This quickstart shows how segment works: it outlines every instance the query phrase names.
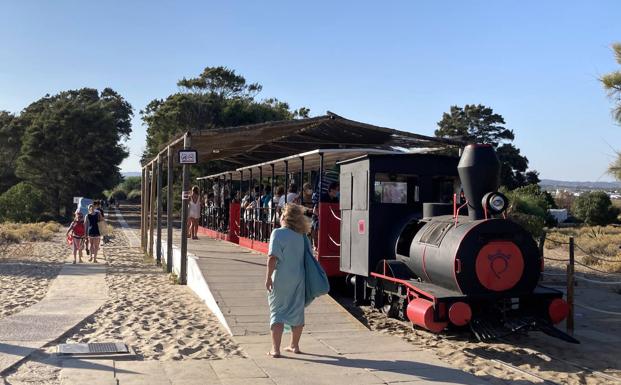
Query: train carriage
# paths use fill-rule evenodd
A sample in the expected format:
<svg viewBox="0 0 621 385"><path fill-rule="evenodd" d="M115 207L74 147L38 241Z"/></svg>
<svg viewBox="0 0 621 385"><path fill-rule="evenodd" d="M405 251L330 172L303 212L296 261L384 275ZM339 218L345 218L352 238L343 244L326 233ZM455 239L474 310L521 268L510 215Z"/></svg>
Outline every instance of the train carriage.
<svg viewBox="0 0 621 385"><path fill-rule="evenodd" d="M240 206L246 191L252 191L260 185L269 186L273 196L275 188L281 184L287 192L291 184L301 187L306 183L310 183L317 197L318 205L316 212L317 232L314 240L316 256L329 277L338 277L346 275L340 269L339 263L340 257L341 229L339 204L322 201L320 196L326 193L330 182L339 180L338 162L368 154L396 155L405 153L400 151L366 148L339 149L318 149L203 177L197 178L202 196L211 192L219 203L204 207L200 222L200 232L211 237L226 240L266 254L271 231L279 226L276 214L277 207L255 207L249 210L243 210ZM299 203L312 210L314 205L312 201L305 200L302 193L302 198ZM219 191L218 199L215 191Z"/></svg>

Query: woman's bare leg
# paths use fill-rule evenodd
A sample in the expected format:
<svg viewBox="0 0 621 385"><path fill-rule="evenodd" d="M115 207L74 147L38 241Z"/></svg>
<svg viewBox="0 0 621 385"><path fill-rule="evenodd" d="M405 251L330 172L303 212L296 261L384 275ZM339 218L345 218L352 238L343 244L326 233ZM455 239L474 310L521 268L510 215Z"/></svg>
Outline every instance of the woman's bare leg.
<svg viewBox="0 0 621 385"><path fill-rule="evenodd" d="M280 356L280 350L281 342L284 326L282 323L276 323L272 325L271 330L272 345L272 349L269 353L271 356L276 357Z"/></svg>
<svg viewBox="0 0 621 385"><path fill-rule="evenodd" d="M293 326L292 329L292 334L291 339L290 346L285 348L286 351L288 351L296 353L301 353L299 346L299 344L301 337L304 325L300 325L298 326Z"/></svg>
<svg viewBox="0 0 621 385"><path fill-rule="evenodd" d="M80 239L78 249L79 261L81 264L82 260L82 252L84 239ZM75 257L74 255L74 259L75 261Z"/></svg>
<svg viewBox="0 0 621 385"><path fill-rule="evenodd" d="M91 241L91 251L93 258L93 262L97 262L97 254L99 250L100 238L98 237L93 237Z"/></svg>
<svg viewBox="0 0 621 385"><path fill-rule="evenodd" d="M190 219L191 223L191 234L193 239L196 239L197 237L198 221L196 218L192 218Z"/></svg>

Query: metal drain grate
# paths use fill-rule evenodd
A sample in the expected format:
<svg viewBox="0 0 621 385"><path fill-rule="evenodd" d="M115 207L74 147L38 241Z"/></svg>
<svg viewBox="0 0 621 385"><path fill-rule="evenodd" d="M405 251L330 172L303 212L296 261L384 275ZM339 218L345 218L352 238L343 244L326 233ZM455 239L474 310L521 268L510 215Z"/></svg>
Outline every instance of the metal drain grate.
<svg viewBox="0 0 621 385"><path fill-rule="evenodd" d="M128 353L128 349L126 345L122 343L89 343L88 345L89 353Z"/></svg>
<svg viewBox="0 0 621 385"><path fill-rule="evenodd" d="M75 355L90 355L113 354L126 354L130 353L127 345L118 341L117 343L92 343L62 344L58 345L58 354Z"/></svg>

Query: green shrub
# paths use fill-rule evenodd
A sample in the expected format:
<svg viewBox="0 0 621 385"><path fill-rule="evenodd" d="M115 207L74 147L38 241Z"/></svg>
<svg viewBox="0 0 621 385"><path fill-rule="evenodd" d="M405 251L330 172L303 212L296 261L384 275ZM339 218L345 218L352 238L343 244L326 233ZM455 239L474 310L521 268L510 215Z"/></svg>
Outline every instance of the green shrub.
<svg viewBox="0 0 621 385"><path fill-rule="evenodd" d="M541 217L536 215L526 214L518 212L515 212L510 215L510 219L522 226L526 230L534 236L532 237L538 237L543 234L543 230L545 226L545 220Z"/></svg>
<svg viewBox="0 0 621 385"><path fill-rule="evenodd" d="M510 205L508 212L509 217L517 223L521 225L534 236L537 237L542 234L544 226L553 224L554 222L548 211L551 208L555 207L554 202L549 193L541 190L539 186L533 184L512 190L505 193L509 199Z"/></svg>
<svg viewBox="0 0 621 385"><path fill-rule="evenodd" d="M609 197L604 191L597 191L593 192L587 192L582 194L576 198L572 205L572 215L590 225L605 225L615 222L620 212L619 208L613 206Z"/></svg>
<svg viewBox="0 0 621 385"><path fill-rule="evenodd" d="M140 190L141 188L141 177L139 176L135 176L133 177L128 177L124 178L123 182L120 183L118 187L127 192L130 192L134 190Z"/></svg>
<svg viewBox="0 0 621 385"><path fill-rule="evenodd" d="M33 222L39 219L43 213L45 206L43 202L44 196L40 190L25 182L20 182L9 189L0 196L0 220L4 221L25 222Z"/></svg>
<svg viewBox="0 0 621 385"><path fill-rule="evenodd" d="M141 191L139 190L131 190L127 195L127 200L128 200L133 203L139 203L141 199Z"/></svg>
<svg viewBox="0 0 621 385"><path fill-rule="evenodd" d="M113 198L116 200L123 200L127 199L127 195L126 191L117 186L111 193L108 199Z"/></svg>

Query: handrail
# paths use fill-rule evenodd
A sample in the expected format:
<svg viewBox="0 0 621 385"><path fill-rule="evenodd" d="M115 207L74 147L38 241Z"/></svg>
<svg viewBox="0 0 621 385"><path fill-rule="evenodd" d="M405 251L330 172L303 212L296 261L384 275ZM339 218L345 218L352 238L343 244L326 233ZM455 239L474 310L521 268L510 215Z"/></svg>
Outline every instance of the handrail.
<svg viewBox="0 0 621 385"><path fill-rule="evenodd" d="M468 204L468 200L466 200L464 204L463 204L458 208L457 208L456 212L454 212L455 227L457 226L458 222L459 213L462 208Z"/></svg>
<svg viewBox="0 0 621 385"><path fill-rule="evenodd" d="M341 221L341 218L337 216L333 210L332 206L329 206L329 208L332 214L337 220Z"/></svg>
<svg viewBox="0 0 621 385"><path fill-rule="evenodd" d="M339 247L341 246L341 244L336 242L328 233L328 237L331 242L335 245Z"/></svg>

